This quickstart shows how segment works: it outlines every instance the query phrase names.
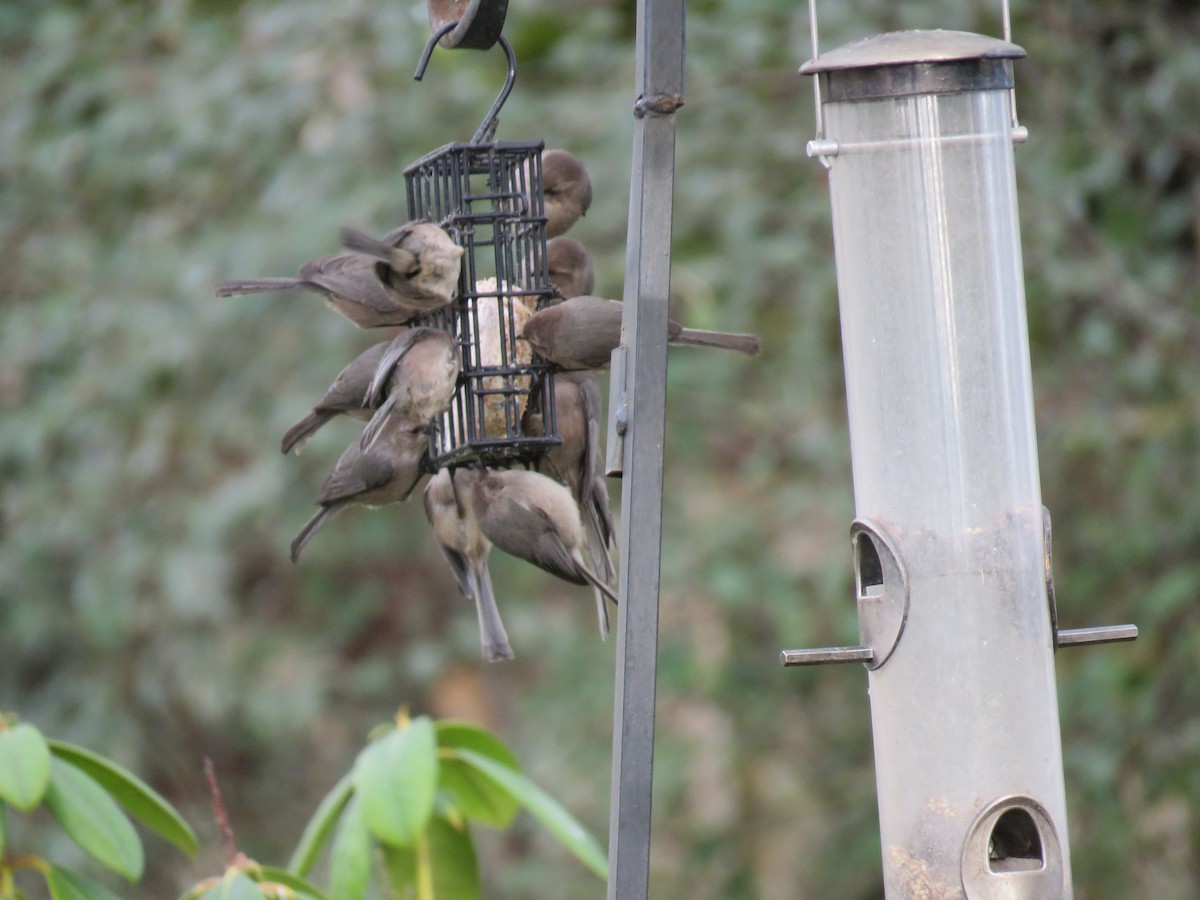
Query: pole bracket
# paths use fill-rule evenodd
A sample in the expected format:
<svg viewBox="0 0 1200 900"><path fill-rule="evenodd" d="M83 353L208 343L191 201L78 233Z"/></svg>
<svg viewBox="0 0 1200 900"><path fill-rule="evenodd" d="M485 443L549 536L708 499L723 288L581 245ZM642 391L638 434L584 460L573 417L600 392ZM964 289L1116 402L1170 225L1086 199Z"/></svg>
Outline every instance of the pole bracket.
<svg viewBox="0 0 1200 900"><path fill-rule="evenodd" d="M639 97L634 105L634 116L639 119L648 116L668 116L673 114L685 104L682 96L677 94L660 94L648 97L644 96Z"/></svg>

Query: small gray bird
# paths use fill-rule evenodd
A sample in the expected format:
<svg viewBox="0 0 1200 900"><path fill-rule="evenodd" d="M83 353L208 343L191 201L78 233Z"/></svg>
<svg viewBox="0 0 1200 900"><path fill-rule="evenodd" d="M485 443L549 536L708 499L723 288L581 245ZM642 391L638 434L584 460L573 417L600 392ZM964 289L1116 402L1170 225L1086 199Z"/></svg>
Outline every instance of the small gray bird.
<svg viewBox="0 0 1200 900"><path fill-rule="evenodd" d="M586 169L578 159L566 150L557 149L544 151L541 158L546 222L546 237L552 238L563 234L570 229L581 216L585 215L592 201L592 185Z"/></svg>
<svg viewBox="0 0 1200 900"><path fill-rule="evenodd" d="M343 253L310 261L302 266L298 278L272 278L231 280L220 283L216 289L216 296L236 296L259 293L300 290L322 295L330 307L361 328L404 325L428 310L428 305L401 298L382 283L376 273L377 259L357 253ZM389 232L382 242L388 246L404 242L412 229L407 225Z"/></svg>
<svg viewBox="0 0 1200 900"><path fill-rule="evenodd" d="M522 335L541 357L566 369L599 369L609 365L611 353L620 343L623 305L617 301L586 295L573 298L535 313L525 324ZM705 346L731 350L755 356L760 350L760 340L754 335L705 331L687 328L672 320L668 320L668 340L670 344Z"/></svg>
<svg viewBox="0 0 1200 900"><path fill-rule="evenodd" d="M338 460L322 487L319 499L320 509L298 533L291 545L291 558L294 563L313 535L336 514L350 504L359 504L370 507L405 501L422 476L422 465L428 448L430 428L428 422L394 415L387 416L376 432L372 441L363 446L358 439L352 441Z"/></svg>
<svg viewBox="0 0 1200 900"><path fill-rule="evenodd" d="M367 390L385 352L391 345L392 341L382 341L369 347L343 368L309 415L294 424L285 432L281 444L281 451L285 454L297 449L328 421L339 415L346 415L358 420L367 421L373 416L374 408L364 404Z"/></svg>
<svg viewBox="0 0 1200 900"><path fill-rule="evenodd" d="M608 585L613 585L615 574L611 553L615 532L603 470L603 451L600 438L600 391L594 375L584 372L559 372L554 374L554 403L556 428L562 443L549 447L536 463L537 470L566 486L574 496L581 511L589 557L594 571ZM534 406L530 406L522 423L522 432L530 437L544 435L544 415Z"/></svg>
<svg viewBox="0 0 1200 900"><path fill-rule="evenodd" d="M444 230L430 222L418 221L405 225L397 239L380 241L354 228L344 227L341 232L342 245L348 250L373 258L376 277L396 302L430 311L444 306L450 302L458 283L464 249L456 244Z"/></svg>
<svg viewBox="0 0 1200 900"><path fill-rule="evenodd" d="M455 392L461 367L459 345L454 336L445 330L429 327L416 327L397 335L383 352L361 398L362 406L377 410L361 436L363 445L372 442L376 430L392 416L428 421L448 410Z"/></svg>
<svg viewBox="0 0 1200 900"><path fill-rule="evenodd" d="M572 238L561 236L547 241L547 265L549 281L563 300L591 293L594 288L595 281L592 263L586 248L578 241Z"/></svg>
<svg viewBox="0 0 1200 900"><path fill-rule="evenodd" d="M478 470L464 468L448 469L443 468L431 477L424 491L424 508L440 547L452 570L463 596L475 604L483 659L492 662L515 658L498 610L487 561L493 544L482 534L475 512L472 488L478 477Z"/></svg>
<svg viewBox="0 0 1200 900"><path fill-rule="evenodd" d="M569 582L582 585L591 584L598 590L599 606L597 610L601 634L607 634L608 614L603 604L605 597L617 604L617 596L586 564L582 551L585 539L579 509L569 490L552 479L538 473L524 470L490 470L484 469L473 486L473 495L480 526L485 536L497 547Z"/></svg>

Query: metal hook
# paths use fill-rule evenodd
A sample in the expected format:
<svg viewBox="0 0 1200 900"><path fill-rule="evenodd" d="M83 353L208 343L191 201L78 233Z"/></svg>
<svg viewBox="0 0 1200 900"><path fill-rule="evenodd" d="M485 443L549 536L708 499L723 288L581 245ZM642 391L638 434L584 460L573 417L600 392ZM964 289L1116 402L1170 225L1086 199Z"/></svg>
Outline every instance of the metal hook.
<svg viewBox="0 0 1200 900"><path fill-rule="evenodd" d="M506 53L508 68L505 84L469 143L478 144L490 142L493 138L497 127L497 117L513 88L516 76L516 60L515 53L510 43L501 35L497 40ZM459 22L453 21L445 24L435 31L425 46L414 74L414 80L422 80L434 48L440 39L456 27Z"/></svg>

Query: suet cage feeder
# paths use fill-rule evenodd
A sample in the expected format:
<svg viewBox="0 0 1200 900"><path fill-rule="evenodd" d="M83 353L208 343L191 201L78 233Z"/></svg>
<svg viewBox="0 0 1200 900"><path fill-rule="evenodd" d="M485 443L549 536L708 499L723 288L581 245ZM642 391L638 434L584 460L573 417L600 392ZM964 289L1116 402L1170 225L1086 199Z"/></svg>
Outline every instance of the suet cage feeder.
<svg viewBox="0 0 1200 900"><path fill-rule="evenodd" d="M462 369L450 410L434 420L429 463L435 468L478 461L492 466L532 461L561 440L557 434L552 366L534 355L528 344L519 338L524 320L558 296L549 281L541 157L544 141L495 141L494 136L498 113L515 79L515 58L510 44L496 35L508 57L508 81L471 142L447 144L410 164L404 169L409 220L428 220L441 226L464 251L458 286L453 303L415 323L449 330L460 341ZM422 78L434 46L458 27L458 20L441 24L430 38L415 75ZM543 425L540 435L525 435L522 420L529 411L542 413Z"/></svg>

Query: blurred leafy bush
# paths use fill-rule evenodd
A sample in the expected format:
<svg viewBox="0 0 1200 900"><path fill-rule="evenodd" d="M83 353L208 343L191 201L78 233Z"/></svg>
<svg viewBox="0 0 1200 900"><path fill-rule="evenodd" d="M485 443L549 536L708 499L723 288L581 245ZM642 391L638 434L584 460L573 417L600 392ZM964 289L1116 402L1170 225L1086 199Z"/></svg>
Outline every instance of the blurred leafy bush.
<svg viewBox="0 0 1200 900"><path fill-rule="evenodd" d="M423 713L461 716L499 730L538 781L601 834L607 819L612 648L593 639L586 594L497 560L494 574L518 661L485 669L476 658L474 626L414 508L344 515L296 569L285 550L348 433L329 427L295 460L276 453L276 438L369 339L302 296L215 300L210 289L223 277L292 273L302 261L332 251L343 222L382 232L403 216L402 166L436 146L469 137L503 81L501 55L437 52L422 84L409 77L428 33L423 3L185 0L154 4L11 1L0 6L0 254L0 699L56 733L128 761L189 818L205 820L201 756L215 759L251 856L280 856L299 836L291 831L355 755L359 736L406 697ZM761 358L717 361L679 349L670 367L653 896L660 898L878 897L878 851L867 702L859 673L780 671L779 648L831 643L855 632L846 538L852 507L827 192L820 166L803 156L812 128L811 87L794 71L809 53L804 5L776 0L689 3L687 104L680 113L673 301L689 323L763 333ZM1064 625L1137 621L1143 636L1132 646L1064 651L1058 668L1077 897L1193 896L1200 885L1200 682L1191 676L1200 641L1194 599L1200 591L1200 373L1198 339L1200 10L1180 0L1013 2L1015 37L1030 53L1017 67L1019 113L1032 135L1017 157L1044 499L1055 515L1057 586ZM588 162L598 197L574 233L593 251L600 293L620 296L631 126L634 4L629 0L525 0L510 7L508 33L519 55L518 87L501 115L500 137L541 137ZM545 835L522 822L477 843L494 897L586 896L595 882ZM897 27L945 27L998 33L999 3L861 1L821 5L823 46ZM145 897L172 896L220 865L203 851L191 867L151 858L142 883Z"/></svg>

